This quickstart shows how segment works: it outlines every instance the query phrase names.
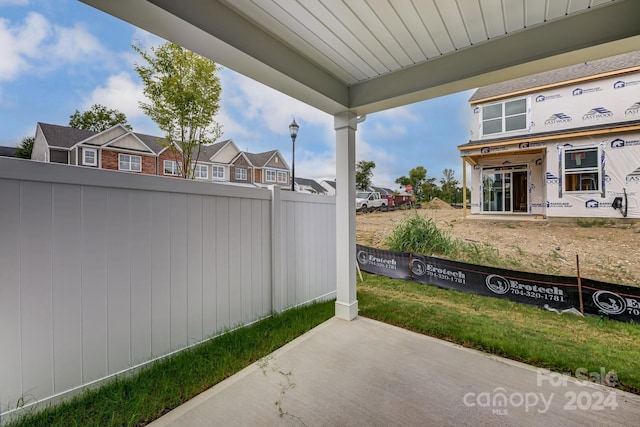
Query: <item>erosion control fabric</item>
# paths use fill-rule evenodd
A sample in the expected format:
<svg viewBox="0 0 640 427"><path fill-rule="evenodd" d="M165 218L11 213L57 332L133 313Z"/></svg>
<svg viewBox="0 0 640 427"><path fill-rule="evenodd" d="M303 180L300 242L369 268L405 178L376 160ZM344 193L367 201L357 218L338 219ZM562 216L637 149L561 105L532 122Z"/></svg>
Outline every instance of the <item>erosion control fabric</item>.
<svg viewBox="0 0 640 427"><path fill-rule="evenodd" d="M557 276L515 271L491 267L480 266L405 252L394 252L357 245L357 262L362 271L393 278L403 279L474 294L508 299L515 302L560 310L580 309L578 279L574 277ZM612 284L583 278L581 282L584 314L605 315L612 319L640 323L640 288Z"/></svg>

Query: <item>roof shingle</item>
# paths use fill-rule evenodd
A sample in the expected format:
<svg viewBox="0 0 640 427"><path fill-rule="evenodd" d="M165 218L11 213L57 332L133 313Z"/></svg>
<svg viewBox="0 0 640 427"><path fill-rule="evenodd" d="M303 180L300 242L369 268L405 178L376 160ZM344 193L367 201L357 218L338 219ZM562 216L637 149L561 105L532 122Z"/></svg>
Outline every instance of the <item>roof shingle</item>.
<svg viewBox="0 0 640 427"><path fill-rule="evenodd" d="M636 51L628 53L562 68L546 72L536 74L495 84L478 88L469 100L470 103L489 98L505 95L512 93L546 86L609 72L640 66L640 51Z"/></svg>

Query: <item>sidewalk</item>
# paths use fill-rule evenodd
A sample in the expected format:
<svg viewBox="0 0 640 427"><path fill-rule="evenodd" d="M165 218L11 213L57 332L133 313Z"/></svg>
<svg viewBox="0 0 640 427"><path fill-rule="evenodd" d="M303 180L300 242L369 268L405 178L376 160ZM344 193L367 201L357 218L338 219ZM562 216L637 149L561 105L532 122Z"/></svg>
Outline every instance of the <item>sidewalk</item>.
<svg viewBox="0 0 640 427"><path fill-rule="evenodd" d="M528 365L492 356L361 317L354 321L348 322L333 318L275 352L265 370L254 364L155 421L152 426L324 426L416 426L420 425L455 426L556 426L636 426L640 415L640 396L593 384L578 384L575 379L557 375L549 376ZM286 414L280 417L279 407Z"/></svg>

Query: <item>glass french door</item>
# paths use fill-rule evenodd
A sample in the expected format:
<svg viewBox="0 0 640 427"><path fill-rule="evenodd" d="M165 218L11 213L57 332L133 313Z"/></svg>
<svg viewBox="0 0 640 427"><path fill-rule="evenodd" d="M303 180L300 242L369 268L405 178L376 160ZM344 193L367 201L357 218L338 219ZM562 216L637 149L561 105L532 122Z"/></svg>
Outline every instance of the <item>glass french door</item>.
<svg viewBox="0 0 640 427"><path fill-rule="evenodd" d="M526 211L526 173L525 166L517 166L515 167L504 167L484 169L482 173L482 212L511 213L515 211ZM514 187L514 180L518 182ZM515 205L514 204L514 199L517 199Z"/></svg>

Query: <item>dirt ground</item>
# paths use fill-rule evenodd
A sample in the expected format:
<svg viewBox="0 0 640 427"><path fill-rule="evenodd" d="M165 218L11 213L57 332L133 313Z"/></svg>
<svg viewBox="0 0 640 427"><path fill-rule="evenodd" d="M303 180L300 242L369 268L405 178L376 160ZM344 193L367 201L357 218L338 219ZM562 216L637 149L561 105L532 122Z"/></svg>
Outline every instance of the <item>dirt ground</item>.
<svg viewBox="0 0 640 427"><path fill-rule="evenodd" d="M479 219L463 219L463 211L451 207L438 199L416 211L420 215L432 219L441 230L450 232L451 236L475 243L489 243L499 250L500 254L518 258L522 262L519 270L558 275L576 276L576 254L579 254L580 276L625 285L640 286L640 221L584 220L580 226L576 220L540 220L536 221ZM357 214L356 240L360 244L372 247L385 248L384 240L399 222L414 211L395 211Z"/></svg>

